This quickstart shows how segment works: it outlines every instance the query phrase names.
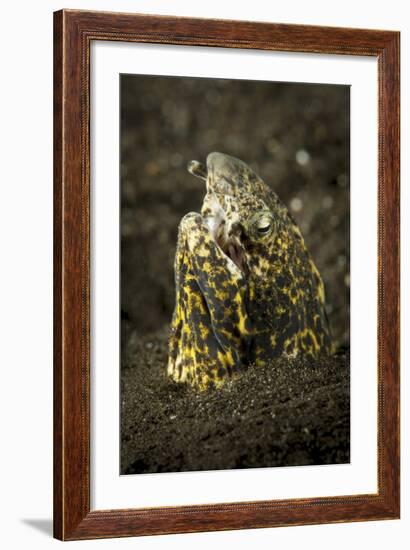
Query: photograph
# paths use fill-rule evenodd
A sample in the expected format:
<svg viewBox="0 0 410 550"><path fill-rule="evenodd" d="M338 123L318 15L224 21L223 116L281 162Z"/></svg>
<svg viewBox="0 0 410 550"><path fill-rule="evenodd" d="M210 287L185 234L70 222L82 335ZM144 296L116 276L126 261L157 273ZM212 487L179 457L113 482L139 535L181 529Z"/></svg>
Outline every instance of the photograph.
<svg viewBox="0 0 410 550"><path fill-rule="evenodd" d="M0 348L2 441L1 488L2 549L9 550L54 550L69 542L68 550L205 550L223 548L238 550L408 550L410 537L410 438L404 427L410 427L410 348L405 335L410 322L410 184L410 154L410 116L410 78L410 19L405 1L372 2L230 2L77 0L63 8L58 0L32 1L2 3L3 26L0 36L4 82L0 88L4 141L0 180L3 340Z"/></svg>
<svg viewBox="0 0 410 550"><path fill-rule="evenodd" d="M350 85L128 74L120 74L120 305L121 309L120 392L120 475L325 465L350 463Z"/></svg>
<svg viewBox="0 0 410 550"><path fill-rule="evenodd" d="M248 19L194 15L61 9L53 13L53 83L53 536L62 541L160 535L234 530L246 537L245 530L297 526L337 529L343 523L400 519L400 86L400 32L380 20L373 28L336 18L329 24L310 8L303 19L298 9L287 24L274 14L258 22L256 12ZM276 530L287 546L294 530Z"/></svg>

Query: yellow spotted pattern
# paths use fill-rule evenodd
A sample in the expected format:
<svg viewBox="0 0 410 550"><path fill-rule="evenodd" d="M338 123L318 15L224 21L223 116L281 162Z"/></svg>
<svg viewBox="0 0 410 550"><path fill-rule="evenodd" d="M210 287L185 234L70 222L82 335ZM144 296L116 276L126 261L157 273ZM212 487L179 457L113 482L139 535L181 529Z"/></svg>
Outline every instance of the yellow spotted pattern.
<svg viewBox="0 0 410 550"><path fill-rule="evenodd" d="M312 358L331 353L331 337L325 310L325 288L319 272L306 248L301 232L286 208L273 191L243 163L239 160L237 172L228 174L232 183L230 195L218 194L218 200L228 223L234 219L241 232L241 241L246 262L242 270L217 245L204 216L211 202L208 188L202 213L188 213L180 222L175 260L176 301L169 342L168 374L177 382L186 382L202 390L212 385L218 387L249 365L260 366L271 363L274 358L284 355L289 357L304 356ZM272 227L267 235L259 235L252 224L257 212L269 212ZM228 188L225 180L224 191Z"/></svg>

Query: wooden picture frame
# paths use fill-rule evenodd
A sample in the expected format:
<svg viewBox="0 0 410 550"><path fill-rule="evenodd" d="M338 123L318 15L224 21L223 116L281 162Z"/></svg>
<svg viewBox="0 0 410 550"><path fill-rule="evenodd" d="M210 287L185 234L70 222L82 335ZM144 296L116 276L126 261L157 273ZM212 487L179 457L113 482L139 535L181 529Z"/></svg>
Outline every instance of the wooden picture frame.
<svg viewBox="0 0 410 550"><path fill-rule="evenodd" d="M262 23L67 10L54 13L54 509L54 537L66 540L311 524L389 519L398 518L400 506L399 445L399 36L399 32ZM94 40L157 43L166 44L366 56L377 57L378 67L379 154L378 168L378 493L370 494L235 503L134 509L90 510L90 206L90 153L89 120L90 44Z"/></svg>

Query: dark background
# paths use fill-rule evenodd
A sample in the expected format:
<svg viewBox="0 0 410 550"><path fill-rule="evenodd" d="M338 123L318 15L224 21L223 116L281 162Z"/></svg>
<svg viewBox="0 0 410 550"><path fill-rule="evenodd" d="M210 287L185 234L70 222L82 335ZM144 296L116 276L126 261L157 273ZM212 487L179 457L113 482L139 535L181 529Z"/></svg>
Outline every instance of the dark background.
<svg viewBox="0 0 410 550"><path fill-rule="evenodd" d="M299 225L309 250L324 280L327 294L327 309L336 348L346 348L349 344L349 106L350 90L349 86L300 84L193 78L121 75L121 243L122 413L122 468L124 472L165 471L249 466L339 462L348 456L348 373L334 364L324 365L315 383L323 386L323 395L310 403L314 420L319 427L326 421L329 430L334 420L341 429L332 444L333 453L321 450L321 442L303 458L303 443L307 437L299 418L292 419L288 435L292 433L292 423L302 442L294 457L281 451L273 460L271 450L266 448L249 463L234 457L228 464L223 457L234 448L226 432L215 452L220 461L192 459L198 448L202 457L201 441L189 441L190 425L173 427L169 423L178 407L182 410L195 409L198 403L188 394L175 396L165 373L167 356L166 340L175 300L173 266L178 224L186 212L200 210L206 185L186 172L187 162L193 159L204 162L208 153L218 151L238 157L251 166L276 192L289 208ZM270 402L274 405L275 395L289 395L289 380L285 370L281 375L281 388L268 372L257 381L272 391ZM297 373L304 376L301 386L310 378L302 365ZM190 459L178 447L178 440L184 448L191 448ZM238 411L238 400L245 399L242 388L233 405ZM270 428L264 430L263 421L258 433L265 439ZM286 408L282 411L286 418L298 413ZM246 437L246 428L241 428L234 438ZM324 403L330 403L335 408L324 411ZM207 406L213 401L202 396ZM221 412L218 408L214 410L220 420ZM249 431L256 430L251 421ZM151 439L146 433L152 428ZM189 423L196 423L192 415Z"/></svg>

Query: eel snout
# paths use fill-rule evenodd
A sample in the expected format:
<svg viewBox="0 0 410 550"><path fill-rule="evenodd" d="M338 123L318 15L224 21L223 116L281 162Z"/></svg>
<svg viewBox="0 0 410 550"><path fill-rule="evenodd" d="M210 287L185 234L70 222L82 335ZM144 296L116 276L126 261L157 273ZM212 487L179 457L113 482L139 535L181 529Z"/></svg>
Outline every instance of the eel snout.
<svg viewBox="0 0 410 550"><path fill-rule="evenodd" d="M229 155L218 152L213 152L207 155L206 165L198 161L193 160L188 163L187 169L193 175L201 179L206 181L208 192L214 192L222 195L235 196L240 190L246 190L251 182L259 178L245 163L238 159Z"/></svg>
<svg viewBox="0 0 410 550"><path fill-rule="evenodd" d="M206 165L198 161L193 160L188 163L187 169L194 176L206 181L207 192L203 204L201 213L209 228L212 236L222 252L234 262L244 275L246 272L246 258L241 238L241 222L236 202L238 196L242 190L246 190L246 185L250 181L249 174L255 175L245 163L229 155L217 152L212 152L207 157Z"/></svg>

